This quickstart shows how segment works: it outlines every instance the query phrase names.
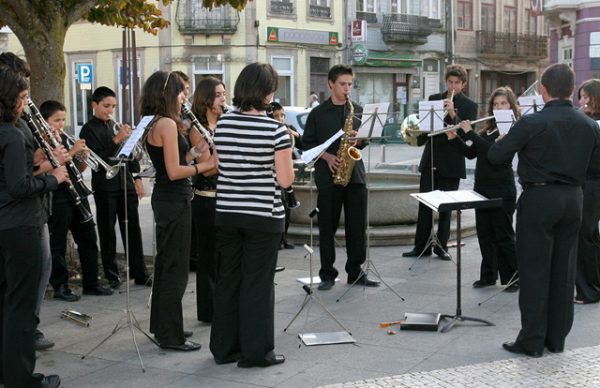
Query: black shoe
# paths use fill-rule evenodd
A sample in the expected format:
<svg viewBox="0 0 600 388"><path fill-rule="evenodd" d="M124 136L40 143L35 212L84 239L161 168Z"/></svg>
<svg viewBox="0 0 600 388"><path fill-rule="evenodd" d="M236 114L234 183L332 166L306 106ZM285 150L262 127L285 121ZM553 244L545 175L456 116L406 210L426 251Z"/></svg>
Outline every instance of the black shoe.
<svg viewBox="0 0 600 388"><path fill-rule="evenodd" d="M236 362L238 362L241 357L241 354L239 353L235 353L235 354L228 356L222 359L215 359L216 364L221 365Z"/></svg>
<svg viewBox="0 0 600 388"><path fill-rule="evenodd" d="M331 280L327 279L321 281L318 286L318 290L330 290L335 284L335 280Z"/></svg>
<svg viewBox="0 0 600 388"><path fill-rule="evenodd" d="M193 331L185 330L184 329L183 334L184 338L188 338L193 336Z"/></svg>
<svg viewBox="0 0 600 388"><path fill-rule="evenodd" d="M564 347L556 347L548 345L546 345L547 350L553 353L562 353L564 351Z"/></svg>
<svg viewBox="0 0 600 388"><path fill-rule="evenodd" d="M110 280L109 282L109 286L113 289L117 289L121 287L122 282L120 278L116 278L118 279Z"/></svg>
<svg viewBox="0 0 600 388"><path fill-rule="evenodd" d="M354 279L348 278L347 282L348 284L352 284L361 285L367 287L378 287L380 283L380 282L372 280L369 279L366 275L367 274L362 274L358 279Z"/></svg>
<svg viewBox="0 0 600 388"><path fill-rule="evenodd" d="M473 288L482 288L490 286L494 286L496 283L496 281L495 280L491 281L485 280L478 280L473 283Z"/></svg>
<svg viewBox="0 0 600 388"><path fill-rule="evenodd" d="M519 289L519 285L518 283L514 283L504 289L504 292L510 293L514 293L518 291Z"/></svg>
<svg viewBox="0 0 600 388"><path fill-rule="evenodd" d="M66 301L73 302L80 300L80 296L72 293L72 290L66 286L60 286L59 288L54 291L54 298Z"/></svg>
<svg viewBox="0 0 600 388"><path fill-rule="evenodd" d="M40 379L34 387L37 388L55 388L60 386L61 385L61 381L59 376L57 375L48 375L44 376L37 373L33 375L35 379Z"/></svg>
<svg viewBox="0 0 600 388"><path fill-rule="evenodd" d="M292 244L290 244L286 242L283 243L283 248L286 249L293 249L296 247Z"/></svg>
<svg viewBox="0 0 600 388"><path fill-rule="evenodd" d="M280 355L274 354L272 351L267 354L263 360L258 361L242 360L238 361L237 366L241 368L260 367L266 367L270 366L284 363L285 359L284 355Z"/></svg>
<svg viewBox="0 0 600 388"><path fill-rule="evenodd" d="M100 285L98 285L94 288L90 289L84 289L83 292L84 296L85 295L106 296L113 295L113 290L110 288L105 287Z"/></svg>
<svg viewBox="0 0 600 388"><path fill-rule="evenodd" d="M55 344L54 342L46 338L43 333L39 332L36 332L34 342L34 350L39 351L46 350L52 348Z"/></svg>
<svg viewBox="0 0 600 388"><path fill-rule="evenodd" d="M502 345L504 349L510 352L518 354L524 354L530 357L537 358L542 357L543 354L540 352L530 351L526 350L523 348L516 342L507 342Z"/></svg>
<svg viewBox="0 0 600 388"><path fill-rule="evenodd" d="M275 272L280 272L285 270L285 267L281 266L276 266Z"/></svg>
<svg viewBox="0 0 600 388"><path fill-rule="evenodd" d="M412 257L427 256L431 256L431 250L427 250L421 255L422 250L419 250L415 248L413 250L406 252L402 253L402 256L405 257Z"/></svg>
<svg viewBox="0 0 600 388"><path fill-rule="evenodd" d="M144 277L135 279L134 282L137 285L143 285L148 287L152 287L153 282L151 277L150 276L146 276Z"/></svg>
<svg viewBox="0 0 600 388"><path fill-rule="evenodd" d="M187 340L182 344L176 345L171 345L167 344L167 345L160 344L159 346L164 349L176 350L181 351L195 351L200 349L202 345L197 343Z"/></svg>
<svg viewBox="0 0 600 388"><path fill-rule="evenodd" d="M436 249L434 249L434 253L438 256L438 258L442 260L449 261L451 260L451 256L447 251L436 247Z"/></svg>

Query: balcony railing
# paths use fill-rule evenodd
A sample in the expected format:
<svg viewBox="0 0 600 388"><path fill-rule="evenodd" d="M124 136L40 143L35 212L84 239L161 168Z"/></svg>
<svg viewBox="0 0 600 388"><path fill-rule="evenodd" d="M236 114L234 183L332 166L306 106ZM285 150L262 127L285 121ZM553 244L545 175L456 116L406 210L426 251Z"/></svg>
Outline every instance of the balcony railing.
<svg viewBox="0 0 600 388"><path fill-rule="evenodd" d="M366 23L377 23L377 14L373 12L367 12L357 11L356 14L356 19L359 20L364 20L368 22Z"/></svg>
<svg viewBox="0 0 600 388"><path fill-rule="evenodd" d="M309 11L311 17L324 18L331 18L331 9L330 7L322 6L310 5Z"/></svg>
<svg viewBox="0 0 600 388"><path fill-rule="evenodd" d="M270 12L274 14L293 15L294 13L294 4L290 2L286 1L281 1L271 0L270 5Z"/></svg>
<svg viewBox="0 0 600 388"><path fill-rule="evenodd" d="M411 43L422 44L427 42L427 38L433 31L432 24L433 20L423 16L403 14L388 14L383 16L383 25L381 31L385 42L404 43Z"/></svg>
<svg viewBox="0 0 600 388"><path fill-rule="evenodd" d="M547 36L543 36L520 34L486 31L477 31L477 52L482 55L499 56L520 57L543 58L547 56L547 52L548 40Z"/></svg>
<svg viewBox="0 0 600 388"><path fill-rule="evenodd" d="M196 2L192 0L182 0L178 2L176 13L176 22L179 28L181 34L233 34L237 31L237 26L240 20L239 13L230 6L223 6L210 9L202 7L200 2Z"/></svg>

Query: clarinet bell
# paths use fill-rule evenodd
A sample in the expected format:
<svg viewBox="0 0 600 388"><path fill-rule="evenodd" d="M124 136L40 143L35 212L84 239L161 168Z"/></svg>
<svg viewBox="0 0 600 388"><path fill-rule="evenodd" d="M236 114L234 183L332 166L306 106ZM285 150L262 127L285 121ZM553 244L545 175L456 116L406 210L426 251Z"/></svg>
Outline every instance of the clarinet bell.
<svg viewBox="0 0 600 388"><path fill-rule="evenodd" d="M290 186L290 187L284 190L285 196L285 200L289 209L295 209L299 207L300 207L300 203L295 197L294 191L292 186Z"/></svg>

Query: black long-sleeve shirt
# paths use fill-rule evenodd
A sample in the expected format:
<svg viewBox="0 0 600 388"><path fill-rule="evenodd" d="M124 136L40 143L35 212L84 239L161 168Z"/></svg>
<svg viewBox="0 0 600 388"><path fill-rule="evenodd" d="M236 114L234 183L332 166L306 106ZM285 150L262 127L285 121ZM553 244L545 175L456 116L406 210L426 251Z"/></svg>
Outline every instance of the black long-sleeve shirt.
<svg viewBox="0 0 600 388"><path fill-rule="evenodd" d="M25 226L42 226L44 218L41 200L41 195L57 188L57 180L53 175L33 177L33 155L36 149L35 145L27 140L23 131L10 124L1 124L0 129L0 231Z"/></svg>
<svg viewBox="0 0 600 388"><path fill-rule="evenodd" d="M302 139L304 149L308 150L323 143L340 130L343 129L348 110L346 104L342 105L334 105L330 98L317 107L313 108L308 117ZM332 174L327 163L324 159L319 158L315 164L315 183L319 189L334 186ZM350 183L366 183L366 174L364 164L362 159L355 163L350 181ZM360 120L356 117L362 113L362 107L353 103L355 117L353 121L353 127L356 131L360 126ZM326 152L336 155L340 145L340 138L330 145ZM356 147L359 148L364 147L364 144Z"/></svg>
<svg viewBox="0 0 600 388"><path fill-rule="evenodd" d="M558 183L581 186L584 182L592 154L597 153L600 146L600 128L595 121L574 109L570 100L553 100L546 103L543 109L539 112L524 116L517 122L504 138L494 143L489 149L488 156L491 163L498 164L506 163L512 160L516 152L519 158L517 170L521 184L542 183Z"/></svg>
<svg viewBox="0 0 600 388"><path fill-rule="evenodd" d="M512 168L512 162L508 162L500 164L491 164L487 157L488 151L500 134L497 130L491 133L485 132L479 135L472 131L468 132L464 136L466 140L470 140L474 143L467 149L465 156L470 159L478 158L475 167L475 191L479 192L480 188L491 188L506 189L507 194L511 194L516 195L515 180ZM461 141L456 139L452 141Z"/></svg>
<svg viewBox="0 0 600 388"><path fill-rule="evenodd" d="M111 123L101 120L94 116L83 126L79 136L86 141L86 146L89 148L107 163L114 166L118 161L112 160L119 148L121 144L115 144L112 139L114 134ZM98 172L92 172L92 189L95 191L122 191L123 182L122 169L120 169L118 175L109 180L105 178L106 171L100 168ZM138 161L134 160L130 160L127 164L127 190L130 192L135 192L132 174L136 174L140 172L140 166Z"/></svg>

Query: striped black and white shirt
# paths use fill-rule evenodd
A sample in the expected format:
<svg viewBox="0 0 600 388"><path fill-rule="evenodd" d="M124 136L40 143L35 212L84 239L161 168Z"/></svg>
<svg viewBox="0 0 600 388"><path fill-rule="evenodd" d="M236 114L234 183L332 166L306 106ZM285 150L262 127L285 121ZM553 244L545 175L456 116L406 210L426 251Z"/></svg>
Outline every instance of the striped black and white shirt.
<svg viewBox="0 0 600 388"><path fill-rule="evenodd" d="M292 147L286 126L264 115L249 115L235 111L222 116L219 120L215 132L214 141L217 149L219 174L217 182L217 195L215 224L257 229L272 232L283 232L284 227L285 213L281 197L281 189L276 180L274 160L275 152Z"/></svg>

